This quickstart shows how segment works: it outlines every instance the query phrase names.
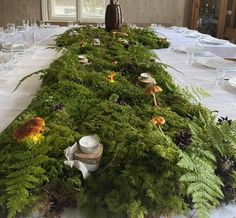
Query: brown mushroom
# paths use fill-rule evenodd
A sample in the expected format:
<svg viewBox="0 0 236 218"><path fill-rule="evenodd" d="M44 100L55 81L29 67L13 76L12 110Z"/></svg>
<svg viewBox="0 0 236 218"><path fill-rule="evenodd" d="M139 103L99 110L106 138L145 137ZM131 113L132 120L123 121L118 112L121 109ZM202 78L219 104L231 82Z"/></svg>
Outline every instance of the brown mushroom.
<svg viewBox="0 0 236 218"><path fill-rule="evenodd" d="M158 107L157 100L156 99L156 95L154 94L159 93L163 91L161 87L157 86L149 86L145 91L146 94L154 96L153 97L155 106Z"/></svg>
<svg viewBox="0 0 236 218"><path fill-rule="evenodd" d="M165 120L162 116L156 116L158 117L154 117L154 118L150 120L151 123L155 125L160 126L164 125L166 121Z"/></svg>
<svg viewBox="0 0 236 218"><path fill-rule="evenodd" d="M43 119L39 117L36 117L31 119L24 124L20 126L14 131L13 135L13 139L19 142L23 141L24 140L29 138L33 139L36 136L42 135L41 134L45 125L45 123Z"/></svg>

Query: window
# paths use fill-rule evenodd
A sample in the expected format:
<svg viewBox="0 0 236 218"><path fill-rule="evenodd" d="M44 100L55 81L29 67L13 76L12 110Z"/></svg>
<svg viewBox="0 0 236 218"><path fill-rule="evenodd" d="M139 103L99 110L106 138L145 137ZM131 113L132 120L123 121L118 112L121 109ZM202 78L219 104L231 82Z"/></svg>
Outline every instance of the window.
<svg viewBox="0 0 236 218"><path fill-rule="evenodd" d="M85 0L83 1L82 2L82 17L94 17L92 16L102 17L100 18L104 17L105 11L105 1L103 0Z"/></svg>
<svg viewBox="0 0 236 218"><path fill-rule="evenodd" d="M44 21L71 21L92 22L104 22L105 15L105 11L108 0L41 0L42 4L42 16Z"/></svg>
<svg viewBox="0 0 236 218"><path fill-rule="evenodd" d="M76 18L76 0L51 0L50 2L51 18Z"/></svg>

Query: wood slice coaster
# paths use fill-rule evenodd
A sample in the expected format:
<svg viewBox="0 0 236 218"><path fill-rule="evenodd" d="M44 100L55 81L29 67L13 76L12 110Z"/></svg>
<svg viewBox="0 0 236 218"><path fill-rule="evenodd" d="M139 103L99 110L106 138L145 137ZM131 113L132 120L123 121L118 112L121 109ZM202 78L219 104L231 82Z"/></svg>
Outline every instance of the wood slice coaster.
<svg viewBox="0 0 236 218"><path fill-rule="evenodd" d="M77 160L78 160L84 163L89 164L98 164L102 156L103 150L103 146L100 144L99 143L97 150L95 152L87 154L82 152L79 148L78 146L78 150L74 153L74 159Z"/></svg>
<svg viewBox="0 0 236 218"><path fill-rule="evenodd" d="M156 80L152 77L150 77L146 79L142 78L144 77L139 76L138 78L137 85L142 86L140 87L146 88L153 85L156 85Z"/></svg>

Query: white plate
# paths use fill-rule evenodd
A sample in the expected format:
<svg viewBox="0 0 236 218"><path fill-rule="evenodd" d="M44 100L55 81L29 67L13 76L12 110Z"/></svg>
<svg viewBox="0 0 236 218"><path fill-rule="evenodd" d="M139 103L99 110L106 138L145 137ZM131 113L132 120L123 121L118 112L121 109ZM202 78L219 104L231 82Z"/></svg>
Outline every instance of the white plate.
<svg viewBox="0 0 236 218"><path fill-rule="evenodd" d="M219 66L229 62L229 61L224 60L223 58L217 57L211 57L209 58L207 57L204 57L196 59L196 61L197 63L210 68L217 69L218 67Z"/></svg>
<svg viewBox="0 0 236 218"><path fill-rule="evenodd" d="M186 27L182 27L174 26L169 28L171 29L178 33L183 33L187 31L189 29Z"/></svg>
<svg viewBox="0 0 236 218"><path fill-rule="evenodd" d="M196 38L200 37L201 34L197 31L186 31L184 34L185 37L190 38Z"/></svg>
<svg viewBox="0 0 236 218"><path fill-rule="evenodd" d="M236 77L232 78L228 81L230 85L236 88Z"/></svg>
<svg viewBox="0 0 236 218"><path fill-rule="evenodd" d="M224 44L229 43L229 41L215 38L213 37L207 37L202 39L201 38L200 42L208 44L216 45L220 45Z"/></svg>
<svg viewBox="0 0 236 218"><path fill-rule="evenodd" d="M23 44L14 44L12 45L13 49L13 52L21 52L25 50L26 46ZM10 51L10 47L11 48L9 44L11 43L5 43L7 44L3 44L3 51Z"/></svg>
<svg viewBox="0 0 236 218"><path fill-rule="evenodd" d="M173 50L174 52L178 52L187 53L187 47L183 46L177 46L179 47L174 47Z"/></svg>
<svg viewBox="0 0 236 218"><path fill-rule="evenodd" d="M192 47L178 46L180 47L175 47L173 50L173 51L178 52L187 53L188 51L195 54L193 55L196 57L214 57L215 55L207 51L207 49L202 47Z"/></svg>
<svg viewBox="0 0 236 218"><path fill-rule="evenodd" d="M187 52L196 53L204 53L208 51L207 48L201 47L196 47L195 45L195 47L179 46L177 48L176 46L173 50L175 51L187 53Z"/></svg>

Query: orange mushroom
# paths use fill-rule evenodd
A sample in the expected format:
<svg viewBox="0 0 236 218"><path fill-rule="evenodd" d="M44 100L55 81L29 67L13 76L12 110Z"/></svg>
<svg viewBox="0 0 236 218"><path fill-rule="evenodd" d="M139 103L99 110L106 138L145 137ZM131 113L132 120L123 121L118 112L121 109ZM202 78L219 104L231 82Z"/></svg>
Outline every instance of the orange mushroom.
<svg viewBox="0 0 236 218"><path fill-rule="evenodd" d="M157 100L156 99L156 95L154 94L159 93L163 91L161 87L157 86L149 86L145 91L146 94L154 96L153 97L155 106L158 107Z"/></svg>
<svg viewBox="0 0 236 218"><path fill-rule="evenodd" d="M45 126L45 123L43 119L39 117L36 117L31 119L24 124L20 126L17 128L16 129L13 134L13 139L19 142L26 140L28 140L28 139L36 143L42 136L42 132Z"/></svg>
<svg viewBox="0 0 236 218"><path fill-rule="evenodd" d="M115 38L115 35L118 33L115 31L113 31L112 34Z"/></svg>
<svg viewBox="0 0 236 218"><path fill-rule="evenodd" d="M125 32L121 32L121 35L126 36L127 36L129 35Z"/></svg>
<svg viewBox="0 0 236 218"><path fill-rule="evenodd" d="M88 43L83 41L81 43L80 41L80 45L83 49L86 45L87 46Z"/></svg>
<svg viewBox="0 0 236 218"><path fill-rule="evenodd" d="M108 76L108 78L111 83L115 82L114 78L117 74L115 72L111 72Z"/></svg>
<svg viewBox="0 0 236 218"><path fill-rule="evenodd" d="M154 117L154 118L150 120L151 123L155 125L160 126L164 125L166 121L165 120L162 116L156 116L158 117Z"/></svg>
<svg viewBox="0 0 236 218"><path fill-rule="evenodd" d="M113 65L117 65L119 63L117 61L113 61L112 63Z"/></svg>

